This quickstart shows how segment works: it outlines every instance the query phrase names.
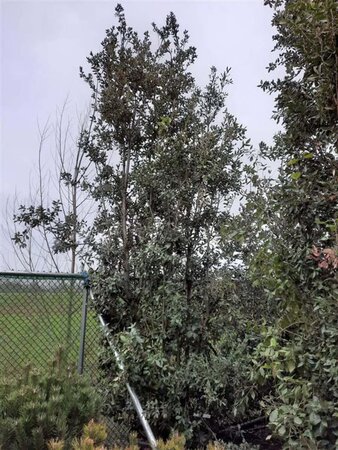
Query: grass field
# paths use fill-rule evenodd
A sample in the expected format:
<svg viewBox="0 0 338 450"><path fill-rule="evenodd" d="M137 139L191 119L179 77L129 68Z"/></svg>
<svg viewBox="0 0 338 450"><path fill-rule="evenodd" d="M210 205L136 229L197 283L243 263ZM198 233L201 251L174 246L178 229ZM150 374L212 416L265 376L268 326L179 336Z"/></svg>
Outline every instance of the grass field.
<svg viewBox="0 0 338 450"><path fill-rule="evenodd" d="M83 290L69 284L60 290L42 289L39 285L35 290L31 288L27 290L15 287L15 291L8 289L0 291L0 374L11 374L24 365L31 363L35 366L44 367L54 355L57 349L61 347L65 349L71 362L77 363L79 355L80 332ZM87 319L85 361L85 371L94 376L98 356L99 344L101 333L96 317L93 311L89 309Z"/></svg>

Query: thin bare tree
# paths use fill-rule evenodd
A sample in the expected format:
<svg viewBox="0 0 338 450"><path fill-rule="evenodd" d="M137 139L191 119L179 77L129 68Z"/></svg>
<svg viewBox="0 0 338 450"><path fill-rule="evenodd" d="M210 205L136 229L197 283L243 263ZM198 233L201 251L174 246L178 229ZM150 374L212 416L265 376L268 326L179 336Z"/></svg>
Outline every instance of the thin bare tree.
<svg viewBox="0 0 338 450"><path fill-rule="evenodd" d="M90 226L91 219L95 207L87 191L83 189L93 175L93 167L86 155L86 140L90 139L90 135L94 119L94 111L90 110L83 116L77 118L79 125L76 131L67 117L67 101L65 101L61 109L57 111L55 120L53 124L48 120L43 127L38 126L39 140L37 155L37 166L34 178L27 187L28 195L25 199L20 199L17 194L7 200L4 214L5 218L2 232L9 248L10 256L2 255L4 265L9 269L18 268L30 271L46 270L59 272L64 271L73 273L79 269L80 257L83 250L83 240Z"/></svg>

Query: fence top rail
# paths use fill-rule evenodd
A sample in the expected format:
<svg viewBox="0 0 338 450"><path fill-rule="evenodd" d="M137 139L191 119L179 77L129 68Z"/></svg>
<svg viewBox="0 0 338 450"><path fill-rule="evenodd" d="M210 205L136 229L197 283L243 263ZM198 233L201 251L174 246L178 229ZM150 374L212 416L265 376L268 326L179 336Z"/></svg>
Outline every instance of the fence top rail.
<svg viewBox="0 0 338 450"><path fill-rule="evenodd" d="M5 272L0 270L0 278L11 278L34 279L67 279L84 280L88 277L87 273L63 273L57 272L59 273L43 272L29 272L9 271Z"/></svg>

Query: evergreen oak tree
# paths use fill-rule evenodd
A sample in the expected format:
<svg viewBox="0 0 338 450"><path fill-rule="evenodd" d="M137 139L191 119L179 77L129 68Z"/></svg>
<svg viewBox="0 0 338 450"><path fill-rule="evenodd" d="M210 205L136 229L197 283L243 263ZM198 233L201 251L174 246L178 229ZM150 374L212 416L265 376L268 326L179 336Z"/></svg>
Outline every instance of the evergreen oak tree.
<svg viewBox="0 0 338 450"><path fill-rule="evenodd" d="M228 69L222 74L212 67L207 87L200 89L189 69L196 59L196 49L188 44L188 32L181 33L174 13L169 14L163 27L153 26L152 35L147 32L140 36L127 25L122 6L115 8L118 24L107 31L100 51L88 57L89 73L81 69L81 75L91 88L96 110L91 134L83 138L86 155L96 168L96 178L86 187L96 201L98 210L88 242L94 269L94 290L97 308L107 319L116 346L124 359L129 380L137 388L148 417L158 433L164 435L174 428L193 435L210 415L217 421L227 407L223 398L225 389L230 403L235 388L229 381L233 368L217 353L217 344L223 332L227 306L217 275L221 260L218 244L220 226L229 214L229 206L243 184L241 158L249 147L244 130L226 108L226 87L230 82ZM113 414L128 410L127 397L113 362L105 361L106 374L111 380Z"/></svg>

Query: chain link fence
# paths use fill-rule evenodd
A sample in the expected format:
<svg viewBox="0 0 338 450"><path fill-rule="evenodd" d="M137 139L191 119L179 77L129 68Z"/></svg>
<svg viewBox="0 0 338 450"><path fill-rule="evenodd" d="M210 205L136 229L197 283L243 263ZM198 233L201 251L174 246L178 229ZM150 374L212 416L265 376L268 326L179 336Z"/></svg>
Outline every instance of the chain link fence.
<svg viewBox="0 0 338 450"><path fill-rule="evenodd" d="M40 274L0 272L0 373L6 374L15 373L18 368L30 363L37 367L45 367L54 356L58 348L62 347L69 361L78 365L81 363L82 356L80 351L81 337L81 325L84 321L83 312L83 302L86 295L85 280L82 275L68 274ZM85 335L86 343L84 350L83 365L85 370L91 377L95 377L95 370L98 366L98 350L101 333L94 311L90 306L87 312Z"/></svg>
<svg viewBox="0 0 338 450"><path fill-rule="evenodd" d="M0 272L0 376L9 376L18 372L20 368L28 364L41 368L46 367L59 348L63 348L69 362L77 365L79 372L87 374L94 383L98 383L100 344L103 336L99 321L92 305L89 293L88 279L85 275L75 274L24 273L16 272ZM125 424L115 424L113 418L105 418L108 429L110 443L122 444L127 441L130 430Z"/></svg>

